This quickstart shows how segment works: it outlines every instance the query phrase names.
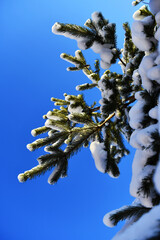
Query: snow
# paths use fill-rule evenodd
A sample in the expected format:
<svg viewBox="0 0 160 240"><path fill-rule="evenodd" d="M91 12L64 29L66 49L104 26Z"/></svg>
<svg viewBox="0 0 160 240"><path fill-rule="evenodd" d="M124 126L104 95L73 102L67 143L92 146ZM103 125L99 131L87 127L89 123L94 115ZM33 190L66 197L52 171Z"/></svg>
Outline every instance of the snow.
<svg viewBox="0 0 160 240"><path fill-rule="evenodd" d="M132 36L132 40L135 45L140 49L138 50L144 51L148 51L152 48L152 44L153 38L147 37L145 32L144 31L144 27L153 23L153 19L152 16L148 16L143 19L138 21L139 20L134 21L131 28Z"/></svg>
<svg viewBox="0 0 160 240"><path fill-rule="evenodd" d="M24 178L24 174L22 173L23 174L19 174L18 177L19 182L23 183L24 182L25 182Z"/></svg>
<svg viewBox="0 0 160 240"><path fill-rule="evenodd" d="M95 163L95 165L97 169L98 170L103 173L105 173L107 160L107 151L104 150L104 143L101 143L97 141L93 141L90 145L90 150L94 159Z"/></svg>
<svg viewBox="0 0 160 240"><path fill-rule="evenodd" d="M158 82L160 85L160 65L153 67L147 71L147 77L152 80L154 80Z"/></svg>
<svg viewBox="0 0 160 240"><path fill-rule="evenodd" d="M135 0L137 1L132 1L132 6L136 6L136 4L141 2L143 0Z"/></svg>
<svg viewBox="0 0 160 240"><path fill-rule="evenodd" d="M96 23L99 22L100 19L99 14L101 13L97 12L93 12L91 16L92 16L92 20Z"/></svg>
<svg viewBox="0 0 160 240"><path fill-rule="evenodd" d="M111 89L107 89L104 91L102 91L102 98L104 98L108 100L109 102L110 100L110 98L113 94L113 90Z"/></svg>
<svg viewBox="0 0 160 240"><path fill-rule="evenodd" d="M159 194L160 192L160 161L159 159L158 165L157 165L155 173L153 179L155 186L155 187Z"/></svg>
<svg viewBox="0 0 160 240"><path fill-rule="evenodd" d="M159 131L159 135L160 133L160 96L159 94L158 103L158 115L159 125L158 129Z"/></svg>
<svg viewBox="0 0 160 240"><path fill-rule="evenodd" d="M136 34L132 32L132 40L134 44L135 44L138 49L139 47L139 50L144 51L149 51L152 47L152 42L150 40L146 39L143 37L143 43L141 40L142 40L140 37L139 37L135 35Z"/></svg>
<svg viewBox="0 0 160 240"><path fill-rule="evenodd" d="M151 146L153 141L155 141L151 138L151 134L157 130L158 128L158 124L154 124L152 125L151 125L143 129L134 131L131 136L130 140L130 144L135 148L141 148L141 149L145 147L146 148L147 148Z"/></svg>
<svg viewBox="0 0 160 240"><path fill-rule="evenodd" d="M140 101L144 101L144 100L141 95L142 91L138 91L140 92L136 92L135 95L135 99L139 100Z"/></svg>
<svg viewBox="0 0 160 240"><path fill-rule="evenodd" d="M104 48L103 45L95 41L94 40L93 46L92 44L91 49L96 53L101 53L102 52Z"/></svg>
<svg viewBox="0 0 160 240"><path fill-rule="evenodd" d="M110 218L113 214L117 214L116 213L125 209L129 207L128 206L124 206L120 208L112 211L106 214L105 215L103 219L103 223L107 226L112 228L113 227L115 226L114 221L113 222Z"/></svg>
<svg viewBox="0 0 160 240"><path fill-rule="evenodd" d="M103 222L107 227L111 227L111 228L115 226L111 220L110 219L111 214L109 213L108 213L104 216L103 221ZM115 212L117 211L114 211L111 213Z"/></svg>
<svg viewBox="0 0 160 240"><path fill-rule="evenodd" d="M54 135L55 131L54 130L50 130L48 133L49 138L50 137Z"/></svg>
<svg viewBox="0 0 160 240"><path fill-rule="evenodd" d="M69 103L70 99L70 95L66 95L65 97L65 101L68 101Z"/></svg>
<svg viewBox="0 0 160 240"><path fill-rule="evenodd" d="M111 65L112 64L107 63L102 60L101 59L100 64L101 68L104 69L109 69Z"/></svg>
<svg viewBox="0 0 160 240"><path fill-rule="evenodd" d="M155 64L154 61L157 56L157 53L152 55L146 56L144 56L142 60L138 70L142 80L142 84L143 86L148 92L151 91L152 87L152 83L150 79L148 78L147 74L148 72L154 65Z"/></svg>
<svg viewBox="0 0 160 240"><path fill-rule="evenodd" d="M75 53L75 57L79 60L81 61L82 57L81 58L82 53L81 50L76 50Z"/></svg>
<svg viewBox="0 0 160 240"><path fill-rule="evenodd" d="M104 79L103 75L98 83L98 85L101 91L101 95L103 99L104 98L108 100L109 102L110 100L110 98L113 94L114 93L113 90L108 88L109 89L105 88L105 77ZM98 102L102 105L103 105L103 102L100 103L101 102Z"/></svg>
<svg viewBox="0 0 160 240"><path fill-rule="evenodd" d="M124 206L118 209L112 211L106 214L103 219L103 223L107 226L110 227L114 227L115 226L114 221L113 221L110 219L112 215L118 213L116 212L122 211L128 208L127 204L126 206ZM135 206L140 204L139 200L137 198L132 204L132 206Z"/></svg>
<svg viewBox="0 0 160 240"><path fill-rule="evenodd" d="M132 177L130 185L130 194L135 197L137 197L137 191L140 185L139 181L138 176L141 172L143 167L146 162L146 157L143 151L141 150L136 150L135 155L133 160L132 169Z"/></svg>
<svg viewBox="0 0 160 240"><path fill-rule="evenodd" d="M110 48L113 47L112 44L103 44L103 45L95 41L92 46L91 48L95 53L99 53L101 58L101 63L100 61L101 67L101 68L106 69L108 69L111 65L111 61L113 57L114 49L111 50Z"/></svg>
<svg viewBox="0 0 160 240"><path fill-rule="evenodd" d="M158 42L158 51L160 54L160 42Z"/></svg>
<svg viewBox="0 0 160 240"><path fill-rule="evenodd" d="M155 64L159 65L160 63L160 55L158 55L154 62Z"/></svg>
<svg viewBox="0 0 160 240"><path fill-rule="evenodd" d="M45 123L45 126L52 129L52 130L63 131L63 128L59 126L54 125L54 123L51 119L47 119Z"/></svg>
<svg viewBox="0 0 160 240"><path fill-rule="evenodd" d="M151 134L156 131L156 130L158 126L157 124L152 124L154 125L151 125L139 131L138 130L137 136L137 140L141 145L142 146L146 148L147 148L152 145L153 141L155 141L151 138Z"/></svg>
<svg viewBox="0 0 160 240"><path fill-rule="evenodd" d="M145 40L146 36L144 32L144 26L142 21L134 21L132 25L132 29L131 27L132 31L132 35L133 33L136 37L144 39L142 38L144 38Z"/></svg>
<svg viewBox="0 0 160 240"><path fill-rule="evenodd" d="M103 223L107 226L112 228L113 227L115 226L114 222L110 219L111 215L112 215L119 211L120 210L124 209L126 206L123 207L119 209L114 210L106 214L103 219Z"/></svg>
<svg viewBox="0 0 160 240"><path fill-rule="evenodd" d="M150 149L144 150L137 149L139 150L136 150L135 155L133 160L132 169L132 177L130 185L130 194L135 197L139 197L139 195L137 193L138 190L141 185L141 177L144 176L145 172L144 167L148 158L157 154ZM144 174L143 172L144 170Z"/></svg>
<svg viewBox="0 0 160 240"><path fill-rule="evenodd" d="M143 106L144 108L145 102L143 101L137 101L134 106L130 109L129 114L130 121L129 122L130 126L134 129L138 129L143 127L142 126L141 121L143 120L144 116L145 115L143 111Z"/></svg>
<svg viewBox="0 0 160 240"><path fill-rule="evenodd" d="M142 11L146 9L146 5L144 5L136 11L133 15L133 19L136 20L141 20L145 18L145 16L141 14L141 10Z"/></svg>
<svg viewBox="0 0 160 240"><path fill-rule="evenodd" d="M140 85L140 75L138 71L138 69L134 70L132 77L133 81L133 85L136 85L134 86L139 85Z"/></svg>
<svg viewBox="0 0 160 240"><path fill-rule="evenodd" d="M48 179L48 183L50 184L54 184L54 182L52 180L55 175L55 174L57 171L57 167L55 167L55 168L51 174L50 175Z"/></svg>
<svg viewBox="0 0 160 240"><path fill-rule="evenodd" d="M54 151L49 149L50 147L51 146L47 146L43 148L45 149L44 150L45 152L54 153Z"/></svg>
<svg viewBox="0 0 160 240"><path fill-rule="evenodd" d="M89 75L86 74L89 79L94 83L97 83L97 80L95 80L95 73L92 73ZM84 73L85 75L85 72Z"/></svg>
<svg viewBox="0 0 160 240"><path fill-rule="evenodd" d="M54 114L52 111L49 111L47 114L47 118L49 119L56 120L60 120L63 119L55 115Z"/></svg>
<svg viewBox="0 0 160 240"><path fill-rule="evenodd" d="M88 48L87 45L88 39L84 38L86 39L78 40L77 39L77 44L80 49L83 50L87 49Z"/></svg>
<svg viewBox="0 0 160 240"><path fill-rule="evenodd" d="M105 88L104 83L105 79L105 75L103 75L100 80L99 79L98 85L102 92L102 89L104 92Z"/></svg>
<svg viewBox="0 0 160 240"><path fill-rule="evenodd" d="M160 206L156 206L149 212L145 214L136 222L131 225L123 232L112 238L112 240L136 240L145 240L150 238L154 236L159 229L159 222Z"/></svg>
<svg viewBox="0 0 160 240"><path fill-rule="evenodd" d="M92 44L91 49L96 53L101 53L107 49L111 49L113 46L113 44L101 44L96 41L94 41L93 46Z"/></svg>
<svg viewBox="0 0 160 240"><path fill-rule="evenodd" d="M159 157L159 161L157 165L156 172L155 170L154 178L153 178L156 189L160 194L160 155ZM156 107L158 118L156 119L160 120L160 95L158 101L158 106ZM160 135L160 122L159 120L158 127L159 133Z"/></svg>
<svg viewBox="0 0 160 240"><path fill-rule="evenodd" d="M37 134L36 135L36 130L34 128L31 132L31 135L35 137Z"/></svg>
<svg viewBox="0 0 160 240"><path fill-rule="evenodd" d="M134 130L136 131L132 131L134 132L132 133L130 138L130 142L129 142L131 146L137 149L141 149L141 145L138 143L137 138L137 132L139 132L139 130Z"/></svg>
<svg viewBox="0 0 160 240"><path fill-rule="evenodd" d="M80 102L79 105L75 107L73 107L73 104L75 104L75 101L72 99L70 99L70 95L66 95L65 97L65 101L69 102L68 108L68 112L72 114L73 113L82 113L83 112L83 108L82 107Z"/></svg>
<svg viewBox="0 0 160 240"><path fill-rule="evenodd" d="M95 53L99 53L101 57L101 67L104 69L108 69L111 65L111 61L113 57L114 53L114 51L112 52L113 47L114 49L114 44L110 44L106 43L105 44L106 40L107 31L104 25L102 28L98 26L101 19L100 14L99 12L94 12L92 15L93 20L94 24L98 27L99 31L98 33L102 38L104 42L102 43L100 43L93 39L93 42L91 41L92 39L91 39L86 36L77 36L73 35L69 32L61 31L62 26L61 25L61 24L57 22L53 25L52 30L53 33L64 36L71 39L75 39L77 42L79 48L83 50L87 49L89 47L88 44L89 42L91 48ZM108 24L108 26L112 27L113 24ZM61 56L63 59L63 54ZM67 60L66 58L66 60L70 62L70 60Z"/></svg>
<svg viewBox="0 0 160 240"><path fill-rule="evenodd" d="M78 91L80 91L80 86L78 84L75 89Z"/></svg>
<svg viewBox="0 0 160 240"><path fill-rule="evenodd" d="M52 26L52 31L55 35L56 34L60 35L58 34L62 35L63 34L58 31L59 30L61 29L61 24L57 22Z"/></svg>
<svg viewBox="0 0 160 240"><path fill-rule="evenodd" d="M155 16L156 23L159 25L160 25L160 10Z"/></svg>
<svg viewBox="0 0 160 240"><path fill-rule="evenodd" d="M99 53L101 58L100 64L102 69L108 69L111 65L111 61L113 57L113 53L111 49L113 49L114 45L115 44L102 44L96 41L94 41L91 47L91 48L95 53ZM92 15L92 20L97 26L101 18L99 17L100 13L98 12L94 12ZM99 34L104 40L105 42L105 37L107 33L105 29L105 25L104 27L103 25L102 30L99 26ZM112 27L112 24L108 24L108 26Z"/></svg>
<svg viewBox="0 0 160 240"><path fill-rule="evenodd" d="M68 32L64 32L64 30L62 33L61 29L62 27L60 23L56 22L52 27L52 31L53 33L58 35L62 35L68 38L72 39L77 40L78 47L83 50L88 48L89 47L85 44L90 40L88 37L77 36L72 34ZM63 58L63 55L60 56Z"/></svg>
<svg viewBox="0 0 160 240"><path fill-rule="evenodd" d="M141 181L146 177L152 173L153 173L156 167L157 166L151 165L145 165L143 169L143 172L142 170L139 176L139 180Z"/></svg>
<svg viewBox="0 0 160 240"><path fill-rule="evenodd" d="M154 23L154 19L151 15L146 17L142 20L140 21L143 22L144 25L149 25L153 23Z"/></svg>
<svg viewBox="0 0 160 240"><path fill-rule="evenodd" d="M103 61L107 63L110 63L113 57L112 51L109 49L105 49L100 55L100 56L102 60Z"/></svg>
<svg viewBox="0 0 160 240"><path fill-rule="evenodd" d="M158 0L150 0L149 4L150 10L153 14L157 14L160 10L160 1Z"/></svg>
<svg viewBox="0 0 160 240"><path fill-rule="evenodd" d="M149 114L150 117L154 119L157 119L158 121L158 106L153 107L155 108L150 109Z"/></svg>
<svg viewBox="0 0 160 240"><path fill-rule="evenodd" d="M83 108L80 106L74 107L76 108L71 107L71 105L68 106L68 111L71 113L82 113L83 112Z"/></svg>
<svg viewBox="0 0 160 240"><path fill-rule="evenodd" d="M156 38L159 42L160 38L160 26L155 33L154 38L155 36L155 40Z"/></svg>
<svg viewBox="0 0 160 240"><path fill-rule="evenodd" d="M147 71L151 68L152 68L154 64L154 60L156 56L155 54L152 55L144 56L139 67L139 70Z"/></svg>
<svg viewBox="0 0 160 240"><path fill-rule="evenodd" d="M148 208L152 208L153 206L152 200L151 196L147 196L149 197L141 197L140 200L141 204L145 207Z"/></svg>
<svg viewBox="0 0 160 240"><path fill-rule="evenodd" d="M120 61L118 63L120 66L123 74L124 72L125 74L125 65ZM124 63L125 63L125 59L123 57L121 58Z"/></svg>
<svg viewBox="0 0 160 240"><path fill-rule="evenodd" d="M148 77L147 79L146 73L143 73L139 71L141 76L142 81L142 85L144 88L145 89L149 92L152 91L152 86L153 86L151 81Z"/></svg>
<svg viewBox="0 0 160 240"><path fill-rule="evenodd" d="M119 178L119 175L115 176L113 174L111 171L107 171L108 175L112 178L116 178L115 179ZM116 158L116 157L115 156L115 158Z"/></svg>
<svg viewBox="0 0 160 240"><path fill-rule="evenodd" d="M33 151L34 149L32 145L33 144L27 144L27 146L26 146L29 151Z"/></svg>

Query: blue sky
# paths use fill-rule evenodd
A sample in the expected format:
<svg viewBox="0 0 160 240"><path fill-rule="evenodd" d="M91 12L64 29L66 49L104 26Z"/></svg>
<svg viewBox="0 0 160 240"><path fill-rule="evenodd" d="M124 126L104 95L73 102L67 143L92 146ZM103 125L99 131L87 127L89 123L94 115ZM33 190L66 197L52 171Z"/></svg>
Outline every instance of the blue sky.
<svg viewBox="0 0 160 240"><path fill-rule="evenodd" d="M130 203L133 199L129 195L129 183L131 176L131 164L134 152L131 150L131 155L125 158L120 165L121 175L119 179L115 180L97 171L92 158L88 149L84 149L71 159L69 161L68 177L59 181L56 185L50 186L47 182L48 174L22 184L18 182L17 175L22 172L37 165L36 158L43 153L43 149L31 153L26 149L26 145L34 140L30 133L31 129L44 125L43 115L54 107L50 100L51 97L62 98L64 92L76 95L75 86L86 82L85 76L80 72L73 73L65 71L69 64L60 59L59 55L63 52L73 54L77 49L76 42L60 36L52 35L51 26L57 21L67 23L75 23L81 25L89 18L94 11L101 11L106 18L113 22L117 23L118 47L123 47L123 36L122 23L127 21L132 22L132 14L137 9L131 6L131 1L127 0L120 1L114 0L76 0L59 1L49 0L0 0L0 19L1 37L0 41L1 91L0 97L1 105L1 172L0 177L1 187L0 210L0 240L18 240L22 239L39 240L49 239L84 240L92 239L109 240L120 227L112 229L105 227L102 221L104 215L109 211ZM88 91L85 98L91 102L100 98L97 92ZM90 64L98 56L88 49L84 54ZM118 70L114 64L113 71Z"/></svg>

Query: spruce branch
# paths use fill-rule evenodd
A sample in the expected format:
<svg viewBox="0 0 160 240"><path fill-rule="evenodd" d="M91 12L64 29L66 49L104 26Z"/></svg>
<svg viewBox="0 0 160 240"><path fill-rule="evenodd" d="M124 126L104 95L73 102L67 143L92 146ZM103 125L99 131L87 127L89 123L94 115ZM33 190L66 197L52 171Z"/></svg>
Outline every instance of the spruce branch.
<svg viewBox="0 0 160 240"><path fill-rule="evenodd" d="M91 83L85 83L77 86L76 90L81 91L91 89L95 87L101 91L102 98L99 102L101 106L96 106L96 101L90 106L85 101L83 95L70 95L64 94L64 99L53 98L51 99L57 107L42 117L45 119L45 126L33 129L31 133L34 137L47 132L48 137L38 139L26 146L31 151L45 146L44 151L48 153L37 158L39 165L23 173L19 174L18 179L22 182L45 173L48 169L55 168L47 181L51 184L56 183L60 177L67 176L68 162L71 156L77 152L83 147L87 147L91 141L90 149L94 158L97 169L103 173L107 173L112 177L118 177L120 173L118 165L122 157L129 153L124 144L122 134L129 140L131 135L131 141L133 145L137 150L134 160L132 181L133 185L133 196L144 205L128 206L124 207L108 214L107 219L110 225L115 225L120 221L132 218L130 223L135 222L144 214L152 210L148 206L154 207L160 203L159 188L160 188L158 180L153 178L157 173L159 157L160 139L158 126L159 116L159 91L160 59L158 55L158 47L160 28L160 19L158 9L155 16L144 6L134 13L134 18L138 20L132 24L132 32L128 23L124 23L123 26L125 33L124 46L121 51L117 48L116 25L106 20L100 12L94 12L91 19L86 20L84 27L72 24L55 23L52 29L54 33L76 40L80 49L84 50L90 48L96 53L100 54L100 65L98 60L95 61L95 68L91 70L91 65L87 63L85 58L81 50L77 50L74 56L64 53L60 57L74 65L66 69L69 71L77 71L81 70L87 76ZM122 74L118 74L107 69L119 59L122 70ZM159 229L154 236L147 239L159 239ZM137 0L131 3L135 6L144 0ZM100 67L106 70L100 77ZM137 99L135 108L130 106ZM154 224L159 227L160 221Z"/></svg>
<svg viewBox="0 0 160 240"><path fill-rule="evenodd" d="M70 103L64 100L60 99L58 99L53 97L52 96L51 101L55 102L55 105L61 105L61 106L64 105L68 105ZM59 104L57 104L57 103L58 103Z"/></svg>
<svg viewBox="0 0 160 240"><path fill-rule="evenodd" d="M53 185L54 184L58 181L60 177L65 177L67 173L68 162L67 161L65 156L61 158L58 162L55 168L50 176L48 180L48 183Z"/></svg>
<svg viewBox="0 0 160 240"><path fill-rule="evenodd" d="M56 162L57 162L57 159L61 159L59 158L64 157L64 154L62 150L55 147L53 149L52 147L52 152L50 154L46 154L39 157L38 158L37 160L39 163L41 165L49 161L53 161L52 160Z"/></svg>
<svg viewBox="0 0 160 240"><path fill-rule="evenodd" d="M135 101L135 100L134 96L130 96L127 100L128 102L122 105L121 107L122 109L125 108L129 105ZM110 114L105 120L101 122L99 126L100 128L104 126L114 115L115 117L115 112L114 112ZM128 101L129 99L130 101Z"/></svg>
<svg viewBox="0 0 160 240"><path fill-rule="evenodd" d="M126 67L126 65L123 60L119 57L118 58L122 64Z"/></svg>
<svg viewBox="0 0 160 240"><path fill-rule="evenodd" d="M122 221L126 219L130 219L131 217L135 217L137 221L143 214L144 214L150 211L150 208L142 207L144 206L141 205L137 206L126 206L123 208L121 208L117 210L115 211L117 212L113 213L111 211L109 218L111 222L112 222L114 226L120 221Z"/></svg>
<svg viewBox="0 0 160 240"><path fill-rule="evenodd" d="M45 126L41 126L43 127L36 128L31 131L32 136L34 136L34 137L44 133L48 132L50 129Z"/></svg>
<svg viewBox="0 0 160 240"><path fill-rule="evenodd" d="M142 0L134 0L136 1L132 1L132 5L135 6L144 1Z"/></svg>
<svg viewBox="0 0 160 240"><path fill-rule="evenodd" d="M86 83L81 85L76 86L76 90L78 91L82 91L91 89L98 86L98 84L96 83L88 84L90 83Z"/></svg>
<svg viewBox="0 0 160 240"><path fill-rule="evenodd" d="M90 127L85 127L81 128L80 133L77 135L76 136L71 143L71 144L68 145L64 151L65 154L66 152L67 159L80 149L86 141L87 140L95 133L97 132L97 126L95 125L96 126L91 125Z"/></svg>
<svg viewBox="0 0 160 240"><path fill-rule="evenodd" d="M104 70L105 69L109 68L111 64L115 63L120 54L120 52L116 47L116 25L113 23L109 23L109 21L105 19L104 19L103 15L99 12L94 12L92 15L92 20L87 20L86 24L85 22L85 27L77 26L79 25L71 24L55 23L52 28L52 32L56 34L64 35L66 37L77 40L78 46L79 48L83 50L87 49L91 47L96 53L100 53L101 59L101 66ZM77 70L78 66L74 67L76 68L70 68L67 70ZM72 60L68 58L68 61ZM98 45L98 49L97 51L97 47Z"/></svg>
<svg viewBox="0 0 160 240"><path fill-rule="evenodd" d="M92 122L93 122L91 118L88 114L82 113L73 113L69 115L69 119L73 122L79 123L82 124L88 124Z"/></svg>
<svg viewBox="0 0 160 240"><path fill-rule="evenodd" d="M100 110L100 106L96 106L98 107L92 108L90 110L91 112L95 112L99 110Z"/></svg>
<svg viewBox="0 0 160 240"><path fill-rule="evenodd" d="M88 29L89 28L79 26L75 24L65 24L57 22L53 25L52 30L52 32L56 34L64 35L66 32L66 37L67 35L67 34L77 37L86 37L86 36L91 38L92 40L95 36L93 32Z"/></svg>
<svg viewBox="0 0 160 240"><path fill-rule="evenodd" d="M114 112L108 116L105 120L100 123L98 127L101 128L115 115L115 112Z"/></svg>
<svg viewBox="0 0 160 240"><path fill-rule="evenodd" d="M89 64L87 64L84 56L81 50L77 50L76 52L75 50L75 56L70 55L65 53L63 53L60 55L62 59L69 62L74 65L76 66L74 67L68 67L67 70L70 71L75 71L82 70L85 75L94 83L92 84L96 84L95 82L96 80L96 82L100 80L99 71L100 71L99 66L99 62L97 59L95 62L95 71L92 70ZM87 89L86 87L84 90ZM83 91L83 86L82 89ZM89 87L88 89L90 89Z"/></svg>
<svg viewBox="0 0 160 240"><path fill-rule="evenodd" d="M141 185L138 189L137 194L139 195L143 193L144 198L145 197L148 197L150 194L152 190L154 185L153 184L153 179L152 181L153 176L153 172L147 176L146 177L142 179Z"/></svg>
<svg viewBox="0 0 160 240"><path fill-rule="evenodd" d="M64 152L65 154L66 159L67 159L81 148L92 135L97 134L100 130L115 114L115 112L110 115L103 121L101 123L93 124L90 117L86 115L82 114L73 114L72 118L77 118L77 122L81 122L87 124L84 128L79 128L75 127L71 129L68 126L65 130L65 125L60 126L66 131L60 132L55 132L49 137L43 139L39 139L34 142L31 144L27 145L27 146L30 150L34 150L40 147L50 144L53 144L50 146L46 147L46 150L51 151L51 154L48 154L40 157L38 160L41 165L43 165L43 168L39 168L38 166L33 169L33 171L27 171L24 176L24 179L28 178L32 178L34 176L39 175L48 169L49 169L48 165L45 164L49 164L51 160L51 158L53 163L52 166L56 166L57 161L52 159L56 159L57 159L59 151L58 149L58 153L54 153L55 149L63 144L64 140L68 137L70 138L69 143ZM110 161L110 165L108 161L107 170L108 171L116 172L115 173L117 176L117 167L114 161ZM56 178L58 181L58 176L60 177L62 169L64 168L58 168L59 170L58 171L56 167L55 174ZM57 117L58 112L54 111L52 112L48 112L48 116L50 116L50 117L55 114ZM52 126L57 125L60 121L48 120L54 125ZM69 100L78 99L74 96L70 95L67 100ZM127 100L131 100L125 105L125 107L129 104L134 100L132 96ZM92 110L92 111L99 110L99 106L97 108ZM88 126L89 123L92 122L92 124ZM60 112L59 117L61 116L62 117L61 113ZM62 100L62 104L64 103ZM65 112L66 114L66 110L65 108ZM22 179L22 174L21 177Z"/></svg>
<svg viewBox="0 0 160 240"><path fill-rule="evenodd" d="M31 179L37 176L41 176L40 175L45 173L48 170L55 166L55 165L57 161L57 159L53 160L53 159L43 164L39 165L38 165L30 170L26 171L25 172L18 175L18 179L20 182L24 182L28 180L26 179Z"/></svg>
<svg viewBox="0 0 160 240"><path fill-rule="evenodd" d="M27 148L31 151L33 151L41 147L51 144L55 143L58 139L65 135L66 137L69 133L70 132L65 132L65 131L63 132L56 132L52 135L49 137L38 139L35 141L27 145Z"/></svg>

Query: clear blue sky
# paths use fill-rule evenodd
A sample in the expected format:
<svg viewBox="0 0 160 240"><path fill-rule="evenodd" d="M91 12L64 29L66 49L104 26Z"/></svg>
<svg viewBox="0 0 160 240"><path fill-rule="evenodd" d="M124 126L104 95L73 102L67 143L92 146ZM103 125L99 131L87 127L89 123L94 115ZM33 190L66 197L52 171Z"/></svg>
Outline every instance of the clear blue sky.
<svg viewBox="0 0 160 240"><path fill-rule="evenodd" d="M131 175L131 164L133 156L133 150L130 156L125 158L120 165L121 174L120 178L116 180L102 174L96 170L93 160L88 149L84 149L69 161L68 177L59 181L57 185L51 186L47 183L48 173L41 177L22 184L18 182L17 175L22 172L37 165L36 158L43 153L43 149L30 153L26 148L26 144L35 140L30 133L31 129L44 125L43 114L55 107L50 101L52 96L61 98L64 92L74 94L76 85L87 82L85 76L81 73L72 73L65 71L69 64L60 59L59 55L63 52L73 54L77 47L76 42L52 34L51 27L57 21L67 23L74 23L82 25L91 15L95 11L101 11L105 17L117 23L118 45L121 49L123 42L123 36L122 23L127 21L132 22L132 15L136 8L132 7L130 0L119 1L115 0L69 0L65 1L45 0L0 0L0 27L1 31L0 46L0 66L1 92L0 96L1 106L1 171L0 178L1 186L0 209L0 240L42 240L46 239L71 240L110 240L118 228L110 229L105 226L102 221L104 215L109 211L130 203L132 199L129 195L129 183ZM89 91L86 98L90 101L98 100L99 94ZM97 55L88 50L84 53L90 63ZM112 69L116 72L116 66Z"/></svg>

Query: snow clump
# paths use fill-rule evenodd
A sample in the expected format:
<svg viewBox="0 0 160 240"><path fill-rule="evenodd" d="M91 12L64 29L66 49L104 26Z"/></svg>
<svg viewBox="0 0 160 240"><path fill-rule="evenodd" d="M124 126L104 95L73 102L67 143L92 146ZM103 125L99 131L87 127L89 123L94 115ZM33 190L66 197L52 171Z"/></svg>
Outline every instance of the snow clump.
<svg viewBox="0 0 160 240"><path fill-rule="evenodd" d="M105 173L106 169L107 157L107 151L104 150L104 143L101 143L97 141L93 141L90 145L90 150L94 159L95 163L95 165L97 169L98 170L103 173Z"/></svg>

